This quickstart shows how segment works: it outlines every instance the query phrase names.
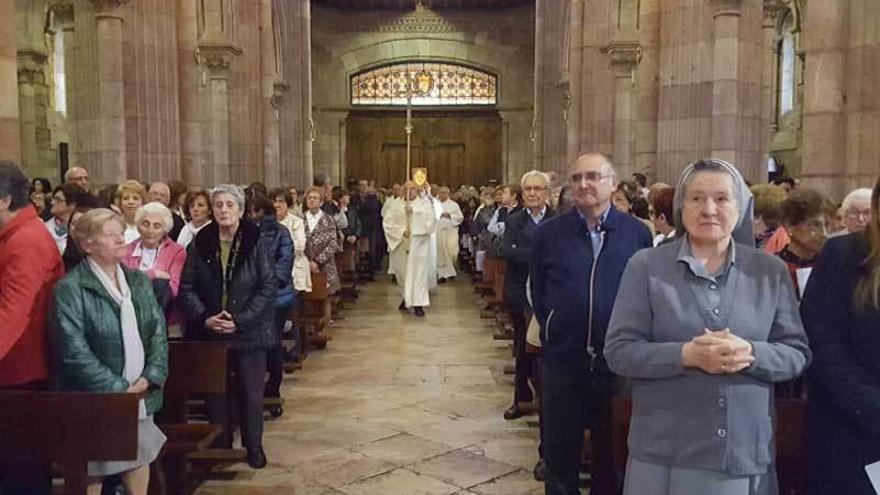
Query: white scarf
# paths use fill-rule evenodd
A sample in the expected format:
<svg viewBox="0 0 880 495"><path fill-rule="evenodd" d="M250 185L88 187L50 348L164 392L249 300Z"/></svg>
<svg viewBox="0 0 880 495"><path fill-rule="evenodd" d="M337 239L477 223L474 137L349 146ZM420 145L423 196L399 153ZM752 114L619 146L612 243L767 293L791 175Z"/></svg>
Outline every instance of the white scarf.
<svg viewBox="0 0 880 495"><path fill-rule="evenodd" d="M120 306L120 318L123 342L124 362L123 376L131 385L142 376L145 365L145 352L138 328L138 323L130 289L127 283L124 272L119 264L116 268L118 288L95 261L87 257L88 265L112 299ZM140 400L139 419L146 417L144 400Z"/></svg>

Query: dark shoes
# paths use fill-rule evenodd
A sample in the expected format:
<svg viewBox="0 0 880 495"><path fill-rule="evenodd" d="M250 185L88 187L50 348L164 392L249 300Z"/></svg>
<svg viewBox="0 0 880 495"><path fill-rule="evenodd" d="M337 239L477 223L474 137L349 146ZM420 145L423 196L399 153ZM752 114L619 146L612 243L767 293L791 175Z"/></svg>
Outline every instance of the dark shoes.
<svg viewBox="0 0 880 495"><path fill-rule="evenodd" d="M544 460L540 459L536 464L533 470L533 475L535 480L541 482L545 481L545 467Z"/></svg>
<svg viewBox="0 0 880 495"><path fill-rule="evenodd" d="M524 416L525 414L518 406L517 404L513 404L504 412L503 416L505 420L513 420L518 419Z"/></svg>
<svg viewBox="0 0 880 495"><path fill-rule="evenodd" d="M264 468L267 464L267 460L264 452L262 448L255 449L249 449L247 453L247 463L251 468L256 469L260 469Z"/></svg>
<svg viewBox="0 0 880 495"><path fill-rule="evenodd" d="M447 279L445 278L439 278L438 281L439 284L445 284L447 281Z"/></svg>
<svg viewBox="0 0 880 495"><path fill-rule="evenodd" d="M414 312L415 316L420 317L424 317L425 315L424 309L421 307L414 307Z"/></svg>
<svg viewBox="0 0 880 495"><path fill-rule="evenodd" d="M400 311L407 311L407 309L405 301L402 301L399 306L398 309Z"/></svg>
<svg viewBox="0 0 880 495"><path fill-rule="evenodd" d="M283 414L283 406L279 405L275 406L271 406L269 409L269 412L272 417L275 418L281 417Z"/></svg>

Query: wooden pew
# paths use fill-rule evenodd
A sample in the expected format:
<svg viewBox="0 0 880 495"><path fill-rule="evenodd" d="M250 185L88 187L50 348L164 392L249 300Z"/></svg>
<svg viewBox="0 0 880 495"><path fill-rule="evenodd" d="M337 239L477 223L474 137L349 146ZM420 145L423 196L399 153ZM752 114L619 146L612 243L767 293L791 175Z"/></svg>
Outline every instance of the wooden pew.
<svg viewBox="0 0 880 495"><path fill-rule="evenodd" d="M0 463L61 464L65 479L65 495L85 495L87 491L87 461L132 460L137 457L138 405L140 394L101 394L77 392L0 392Z"/></svg>
<svg viewBox="0 0 880 495"><path fill-rule="evenodd" d="M799 399L776 399L776 421L775 425L776 457L775 464L777 471L780 495L805 495L807 466L806 461L806 414L807 402ZM615 468L624 473L628 456L627 440L632 411L631 399L612 399L613 460Z"/></svg>
<svg viewBox="0 0 880 495"><path fill-rule="evenodd" d="M207 466L223 463L239 462L245 458L245 449L214 449L209 447L223 429L220 425L188 422L188 402L196 395L222 395L226 394L228 347L225 342L169 342L169 374L164 390L164 407L157 417L157 422L168 439L160 455L165 479L165 494L189 493L187 464L194 461Z"/></svg>
<svg viewBox="0 0 880 495"><path fill-rule="evenodd" d="M332 302L327 285L327 276L319 272L312 272L312 292L303 293L303 304L299 307L293 309L290 315L295 326L302 332L300 341L305 344L303 351L306 351L310 344L318 348L325 348L330 338L323 333L325 327L329 324L332 313L331 306ZM300 356L306 356L303 352Z"/></svg>
<svg viewBox="0 0 880 495"><path fill-rule="evenodd" d="M344 249L341 253L337 253L336 258L337 268L339 272L341 287L339 293L340 301L349 302L355 301L358 297L357 282L358 282L357 249L355 246L346 243Z"/></svg>

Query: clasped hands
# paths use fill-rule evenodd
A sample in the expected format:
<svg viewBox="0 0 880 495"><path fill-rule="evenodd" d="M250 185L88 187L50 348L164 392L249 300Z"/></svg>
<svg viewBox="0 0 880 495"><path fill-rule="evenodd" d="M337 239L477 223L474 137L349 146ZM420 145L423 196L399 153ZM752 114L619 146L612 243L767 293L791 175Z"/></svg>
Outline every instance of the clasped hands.
<svg viewBox="0 0 880 495"><path fill-rule="evenodd" d="M234 333L237 330L231 314L224 310L219 313L218 314L208 318L205 322L206 327L213 332L221 335Z"/></svg>
<svg viewBox="0 0 880 495"><path fill-rule="evenodd" d="M705 329L703 334L699 335L683 345L682 350L682 362L685 367L696 368L710 374L732 374L737 373L749 367L755 360L752 344L731 332L729 328L718 331L712 331Z"/></svg>

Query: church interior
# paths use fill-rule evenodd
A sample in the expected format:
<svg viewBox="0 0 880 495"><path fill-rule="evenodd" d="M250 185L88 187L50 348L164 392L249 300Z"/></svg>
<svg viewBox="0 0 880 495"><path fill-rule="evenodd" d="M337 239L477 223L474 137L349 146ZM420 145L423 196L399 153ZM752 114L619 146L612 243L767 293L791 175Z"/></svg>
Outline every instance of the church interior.
<svg viewBox="0 0 880 495"><path fill-rule="evenodd" d="M298 190L304 214L311 185L328 189L363 182L387 192L411 179L411 169L425 169L434 193L444 185L455 194L488 186L525 185L529 171L545 171L551 191L568 180L570 168L587 152L607 156L621 179L641 175L651 184L675 184L689 163L711 157L733 163L749 186L788 176L797 187L817 189L837 205L855 188L873 187L880 173L880 8L878 0L0 0L0 159L17 163L28 177L64 185L73 170L87 170L90 188L116 190L133 180L145 185L178 181L192 189L228 184ZM150 493L340 495L573 495L544 486L539 401L508 418L514 382L514 323L505 308L504 270L488 275L490 260L476 257L476 237L462 228L452 274L432 290L426 318L396 308L401 298L380 252L378 270L362 270L386 243L379 218L379 244L353 242L336 257L342 289L335 295L316 288L286 326L302 352L295 363L286 362L280 396L266 399L263 470L247 466L242 449L213 447L200 396L227 385L225 350L219 377L210 350L178 345L169 352L170 379L188 383L165 388L166 447L151 468ZM585 453L594 438L586 431L580 478L581 494L611 495L592 486L591 464L624 473L627 453L618 445L599 460ZM56 454L54 493L86 493L84 469L86 459ZM796 444L779 443L780 482L793 493L806 493ZM91 439L98 453L122 446L109 425ZM113 480L104 482L103 494L135 494ZM174 373L175 363L205 378L197 381ZM16 462L15 453L0 447L0 466ZM411 218L410 198L401 196L400 213Z"/></svg>

